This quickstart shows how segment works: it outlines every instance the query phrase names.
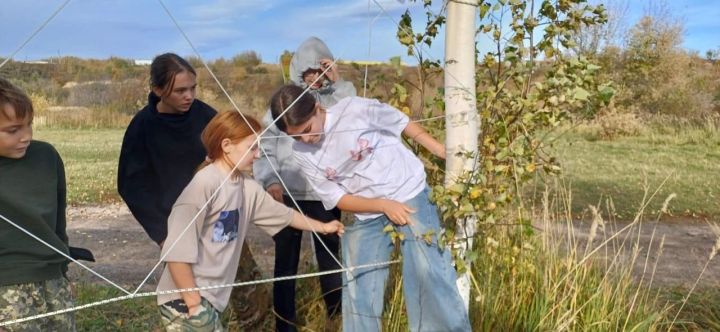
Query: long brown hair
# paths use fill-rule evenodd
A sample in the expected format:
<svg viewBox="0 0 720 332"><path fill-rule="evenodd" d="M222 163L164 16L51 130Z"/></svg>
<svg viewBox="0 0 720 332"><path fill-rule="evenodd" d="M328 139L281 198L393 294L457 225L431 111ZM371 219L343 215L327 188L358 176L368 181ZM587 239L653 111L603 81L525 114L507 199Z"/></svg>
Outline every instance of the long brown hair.
<svg viewBox="0 0 720 332"><path fill-rule="evenodd" d="M260 133L262 127L258 121L251 116L240 113L234 110L221 112L214 117L206 126L201 135L201 141L207 153L207 158L198 168L198 170L210 164L215 160L222 160L228 164L232 169L235 165L227 158L222 148L222 141L227 138L231 140L231 142L235 143L255 133Z"/></svg>

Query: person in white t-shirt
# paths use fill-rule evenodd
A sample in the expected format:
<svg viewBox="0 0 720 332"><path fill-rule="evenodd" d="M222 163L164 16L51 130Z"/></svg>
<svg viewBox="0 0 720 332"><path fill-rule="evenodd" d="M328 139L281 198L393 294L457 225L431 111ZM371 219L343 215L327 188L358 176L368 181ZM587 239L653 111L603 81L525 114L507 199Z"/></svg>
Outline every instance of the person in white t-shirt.
<svg viewBox="0 0 720 332"><path fill-rule="evenodd" d="M237 111L219 113L208 124L202 134L202 142L208 154L207 159L176 201L168 220L168 235L162 250L163 261L167 262L157 288L160 291L228 284L234 282L243 243L249 223L253 223L271 235L288 226L304 230L314 230L322 234L335 233L341 235L344 231L343 225L337 220L328 223L324 223L308 218L276 201L254 180L245 176L242 172L251 170L254 159L258 158L257 137L253 132L261 131L260 123L246 115L247 123ZM229 302L231 288L223 288L158 295L157 300L166 331L224 331L219 316Z"/></svg>
<svg viewBox="0 0 720 332"><path fill-rule="evenodd" d="M396 231L405 235L400 243L403 259L403 285L410 329L414 331L470 331L469 320L455 283L456 273L451 263L450 250L438 245L437 235L441 233L436 206L430 202L423 163L402 143L401 134L411 138L440 158L445 158L445 148L422 128L397 109L376 100L357 97L347 97L325 110L311 95L295 85L287 85L280 88L271 98L270 105L275 125L281 130L294 138L293 154L306 178L322 201L326 209L335 207L355 213L355 223L347 228L341 244L344 262L348 267L388 261L394 245L389 233L383 231L387 225L392 225ZM376 331L382 328L381 322L385 284L388 273L388 266L351 271L352 275L344 274L343 307L343 331Z"/></svg>
<svg viewBox="0 0 720 332"><path fill-rule="evenodd" d="M253 166L253 175L276 200L294 208L296 207L306 215L321 221L331 221L340 218L342 212L338 208L325 209L310 185L306 181L292 155L293 140L272 124L272 116L269 108L261 121L268 127L260 142L263 153ZM329 107L335 104L342 98L356 95L356 90L350 81L343 80L334 62L334 58L328 46L317 37L310 37L301 43L290 60L289 73L290 83L309 88L308 93L311 93L322 106ZM274 277L283 277L297 274L303 236L303 232L288 226L273 236L275 247ZM298 320L296 316L296 281L291 279L273 283L273 307L276 317L275 332L298 332ZM341 316L342 277L340 273L323 275L319 277L321 291L329 321ZM335 257L339 254L340 239L334 234L322 236L312 236L318 269L321 272L340 269Z"/></svg>

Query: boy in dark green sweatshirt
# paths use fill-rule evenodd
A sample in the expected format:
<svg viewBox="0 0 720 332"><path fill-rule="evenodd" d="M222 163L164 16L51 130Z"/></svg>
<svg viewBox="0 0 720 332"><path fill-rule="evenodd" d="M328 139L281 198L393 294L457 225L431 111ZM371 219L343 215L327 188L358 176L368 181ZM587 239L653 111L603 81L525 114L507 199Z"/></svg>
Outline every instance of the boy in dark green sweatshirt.
<svg viewBox="0 0 720 332"><path fill-rule="evenodd" d="M55 149L48 143L32 140L33 106L25 93L5 79L0 78L0 323L71 307L73 303L69 281L66 277L68 259L20 230L13 223L33 234L60 251L68 254L68 238L66 232L66 186L63 162ZM75 331L75 326L73 314L69 313L0 327L1 331Z"/></svg>

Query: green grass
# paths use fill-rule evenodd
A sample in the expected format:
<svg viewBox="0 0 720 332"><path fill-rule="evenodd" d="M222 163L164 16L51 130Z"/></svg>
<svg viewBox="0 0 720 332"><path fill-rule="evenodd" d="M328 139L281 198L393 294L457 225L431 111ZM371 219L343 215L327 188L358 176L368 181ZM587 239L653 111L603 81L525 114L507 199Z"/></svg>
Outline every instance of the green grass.
<svg viewBox="0 0 720 332"><path fill-rule="evenodd" d="M156 305L156 297L145 297L136 299L114 302L74 312L78 331L143 331L160 330L161 324L160 315ZM115 288L88 284L76 284L75 289L75 305L81 305L125 295Z"/></svg>
<svg viewBox="0 0 720 332"><path fill-rule="evenodd" d="M709 287L695 290L688 299L685 306L678 316L677 325L675 329L679 331L720 331L720 290L715 287ZM673 288L666 291L660 296L662 300L677 304L681 303L688 293L687 289L681 288Z"/></svg>
<svg viewBox="0 0 720 332"><path fill-rule="evenodd" d="M552 149L564 168L563 176L571 186L573 194L573 212L580 213L590 204L597 205L601 199L611 198L620 217L629 218L636 212L644 194L644 187L655 189L667 178L656 199L650 205L647 212L655 212L670 193L677 193L670 209L676 214L720 216L720 179L713 174L720 174L720 134L699 130L658 130L633 137L623 137L610 141L591 140L581 133L569 132L562 135L552 143ZM120 201L116 188L117 164L124 129L85 129L81 130L40 128L35 131L35 138L49 142L57 148L65 162L69 204L97 204Z"/></svg>
<svg viewBox="0 0 720 332"><path fill-rule="evenodd" d="M65 164L68 195L68 204L74 205L83 204L95 204L121 201L116 188L117 166L124 129L57 129L41 128L34 131L34 139L50 142L59 152Z"/></svg>
<svg viewBox="0 0 720 332"><path fill-rule="evenodd" d="M670 205L672 213L693 216L720 216L720 180L716 174L720 174L720 134L695 130L679 131L672 133L645 133L640 136L619 138L609 141L595 141L586 139L581 133L569 132L559 137L552 145L553 152L558 158L563 168L564 179L571 187L573 195L573 213L579 213L589 206L611 198L619 218L630 218L637 212L646 188L652 192L668 179L645 211L652 214L661 208L664 199L673 192L677 196Z"/></svg>
<svg viewBox="0 0 720 332"><path fill-rule="evenodd" d="M162 323L156 303L156 297L152 296L104 304L75 312L77 331L162 331ZM321 293L320 285L317 278L298 279L296 309L299 323L310 331L338 331L342 328L340 318L328 321L326 317L325 305ZM117 289L110 286L85 283L75 284L75 302L76 306L114 298L126 295ZM221 317L224 325L231 331L242 331L234 315L232 305L229 305ZM271 312L264 316L262 321L257 323L254 328L261 331L270 331L274 328L275 317ZM314 268L310 267L309 271L300 272L317 272Z"/></svg>

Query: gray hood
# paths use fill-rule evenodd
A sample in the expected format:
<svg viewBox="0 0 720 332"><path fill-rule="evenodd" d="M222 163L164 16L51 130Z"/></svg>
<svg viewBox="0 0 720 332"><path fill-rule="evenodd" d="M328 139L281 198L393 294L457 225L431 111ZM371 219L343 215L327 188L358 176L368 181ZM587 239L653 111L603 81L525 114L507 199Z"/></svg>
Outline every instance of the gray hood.
<svg viewBox="0 0 720 332"><path fill-rule="evenodd" d="M300 44L292 58L290 63L289 70L290 79L295 84L305 88L307 87L302 78L302 73L309 69L322 69L321 67L320 60L325 59L335 60L331 52L325 43L317 37L310 37ZM329 80L325 80L321 89L325 88L330 83Z"/></svg>
<svg viewBox="0 0 720 332"><path fill-rule="evenodd" d="M255 178L262 183L265 188L280 181L273 169L274 168L278 171L288 189L296 199L318 201L319 199L310 185L306 180L299 165L295 161L292 150L293 140L278 129L275 125L269 126L272 121L272 117L269 109L262 121L268 128L264 138L260 142L264 151L253 166ZM334 59L330 51L324 42L315 37L310 37L300 45L291 59L289 71L292 84L307 88L302 79L302 72L310 68L321 69L320 59ZM339 79L333 83L326 79L320 89L310 89L309 91L323 107L329 107L336 104L341 99L356 95L356 91L351 82Z"/></svg>

